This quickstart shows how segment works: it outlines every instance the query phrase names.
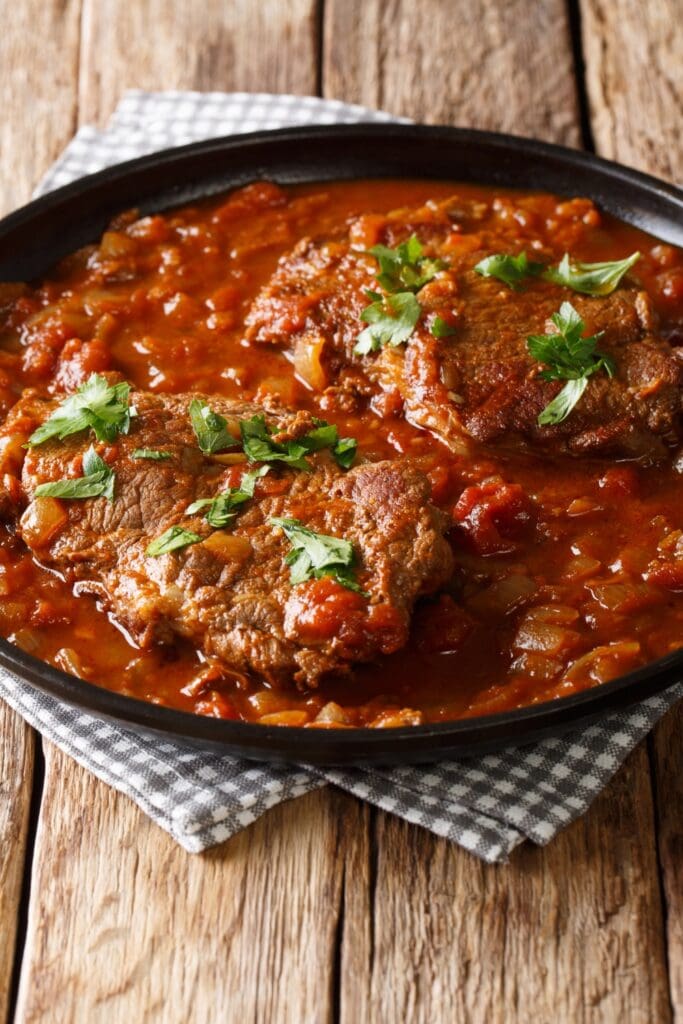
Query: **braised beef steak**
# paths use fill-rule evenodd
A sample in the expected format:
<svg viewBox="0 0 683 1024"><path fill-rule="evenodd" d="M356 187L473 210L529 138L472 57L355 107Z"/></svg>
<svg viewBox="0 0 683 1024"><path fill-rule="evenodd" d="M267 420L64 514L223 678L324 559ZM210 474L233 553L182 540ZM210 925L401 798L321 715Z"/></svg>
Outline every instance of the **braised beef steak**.
<svg viewBox="0 0 683 1024"><path fill-rule="evenodd" d="M274 275L255 300L247 317L247 336L252 342L276 344L290 349L297 364L314 369L309 384L342 392L360 372L376 387L400 396L407 419L433 432L455 450L467 451L469 438L574 453L610 453L657 458L680 439L682 367L668 341L660 335L647 293L623 285L610 296L582 296L561 285L531 277L518 292L496 279L482 277L473 267L491 253L528 251L530 258L556 262L563 252L550 248L551 235L524 209L456 197L390 215L357 218L342 238L303 240L282 258ZM376 262L366 251L373 243L395 246L415 233L428 256L448 263L419 293L422 316L406 344L361 356L353 351L364 324L360 315L369 302L365 291L375 289ZM543 379L526 346L527 335L544 333L551 315L570 299L591 334L601 332L600 351L612 357L617 368L613 380L600 373L591 378L581 401L563 423L539 427L538 416L563 385ZM449 336L437 338L429 330L434 314L447 318L453 329ZM576 200L576 218L599 215L586 200Z"/></svg>
<svg viewBox="0 0 683 1024"><path fill-rule="evenodd" d="M187 507L198 498L212 497L237 484L246 468L237 445L231 455L206 456L200 451L188 417L188 404L195 395L157 395L135 392L136 415L128 435L95 447L116 475L114 502L102 497L65 501L33 495L38 484L81 475L82 457L93 440L85 432L28 449L20 473L26 501L19 532L41 563L58 570L81 592L95 593L142 647L184 636L209 654L238 669L256 672L275 684L292 679L312 686L323 676L398 649L406 641L411 611L417 597L437 589L449 576L452 563L441 514L430 504L427 478L404 462L380 462L342 471L325 450L312 455L310 472L280 466L257 481L253 499L245 503L229 529L213 529L201 513L187 515ZM291 547L282 532L268 522L270 517L295 518L313 531L351 541L356 557L356 578L366 597L326 577L292 585L285 559ZM6 437L23 440L54 411L55 402L29 394L15 408L5 428ZM155 558L146 553L149 543L177 524L200 535L201 541ZM297 438L314 426L308 414L268 411L266 421L284 437ZM207 400L239 438L238 421L264 412L260 407L216 397ZM40 503L54 503L54 530L35 529ZM169 452L172 458L156 461L131 457L140 448Z"/></svg>

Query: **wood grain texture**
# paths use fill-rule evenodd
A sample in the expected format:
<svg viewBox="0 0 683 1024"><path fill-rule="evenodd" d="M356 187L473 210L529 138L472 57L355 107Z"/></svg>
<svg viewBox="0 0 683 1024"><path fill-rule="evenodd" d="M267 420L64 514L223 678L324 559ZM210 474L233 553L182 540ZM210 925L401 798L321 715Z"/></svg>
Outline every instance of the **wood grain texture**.
<svg viewBox="0 0 683 1024"><path fill-rule="evenodd" d="M34 748L33 733L6 705L0 703L0 1023L7 1019L8 1004L12 974L26 850L26 838L30 806Z"/></svg>
<svg viewBox="0 0 683 1024"><path fill-rule="evenodd" d="M680 126L683 119L683 71L680 3L676 0L658 0L654 4L625 0L616 6L604 0L581 0L584 50L586 55L586 81L596 147L599 153L678 183L683 182L683 147L680 140ZM652 746L654 762L659 851L667 910L666 916L671 993L674 1017L677 1024L683 1021L683 708L678 707L654 730Z"/></svg>
<svg viewBox="0 0 683 1024"><path fill-rule="evenodd" d="M0 151L2 155L2 172L0 176L0 212L4 213L27 201L40 176L67 143L76 125L76 87L79 47L80 0L48 0L42 3L32 1L17 4L2 0L0 10L4 14L0 36L0 92L4 112L0 122Z"/></svg>
<svg viewBox="0 0 683 1024"><path fill-rule="evenodd" d="M287 1024L333 1020L336 930L348 847L356 840L363 812L351 798L318 792L273 810L220 849L202 856L189 856L145 817L131 801L107 788L48 745L44 807L37 838L32 900L17 1017L18 1022L137 1024L161 1021L171 1024L229 1024L242 1021Z"/></svg>
<svg viewBox="0 0 683 1024"><path fill-rule="evenodd" d="M36 848L27 947L23 965L18 1022L112 1024L270 1021L428 1024L544 1022L649 1024L670 1019L647 757L639 749L589 814L544 850L523 849L504 868L487 868L455 846L332 792L317 793L276 809L224 847L200 858L187 855L128 802L50 748L47 759L45 798ZM455 121L577 143L579 130L564 2L524 4L381 0L326 0L323 80L328 94L432 121ZM80 119L103 121L125 87L313 91L317 80L315 4L210 0L204 4L85 0L80 81ZM147 26L157 16L158 34L151 46Z"/></svg>
<svg viewBox="0 0 683 1024"><path fill-rule="evenodd" d="M634 1024L664 1024L671 1020L646 752L640 747L589 813L542 850L527 845L514 854L509 866L487 867L455 846L386 815L377 815L367 904L359 900L357 891L346 886L341 985L342 1024L408 1021L414 1024L461 1021L473 1024L613 1024L618 1020ZM359 972L363 959L368 969Z"/></svg>
<svg viewBox="0 0 683 1024"><path fill-rule="evenodd" d="M680 182L683 163L680 129L683 118L683 38L681 34L681 0L619 0L581 0L583 46L586 60L586 78L593 132L598 150L625 163Z"/></svg>
<svg viewBox="0 0 683 1024"><path fill-rule="evenodd" d="M381 813L373 815L375 825L367 845L369 862L354 872L361 885L346 886L342 949L341 1006L344 1023L396 1021L513 1024L520 1022L665 1022L671 1019L648 760L642 747L586 816L543 851L526 848L515 854L509 867L487 868L456 847ZM564 3L533 5L482 3L369 3L328 0L325 9L323 82L327 93L426 121L443 121L509 131L576 145L580 136L572 56Z"/></svg>
<svg viewBox="0 0 683 1024"><path fill-rule="evenodd" d="M654 755L659 853L667 910L666 916L671 996L676 1024L683 1022L683 707L679 706L671 711L655 730L652 747Z"/></svg>
<svg viewBox="0 0 683 1024"><path fill-rule="evenodd" d="M80 71L80 122L105 122L125 88L315 93L317 80L317 0L202 0L198 3L163 0L83 0L82 60Z"/></svg>
<svg viewBox="0 0 683 1024"><path fill-rule="evenodd" d="M0 120L0 151L2 155L2 172L0 176L0 216L27 201L39 177L70 138L76 118L76 79L78 62L80 2L68 0L63 3L0 4L0 13L4 14L0 36L0 88L5 114ZM33 734L7 706L0 705L0 1022L5 1021L13 964L19 904L21 895L34 757Z"/></svg>
<svg viewBox="0 0 683 1024"><path fill-rule="evenodd" d="M577 101L565 0L538 0L531 7L526 0L477 0L453 0L447 3L437 0L387 0L381 3L364 0L327 0L325 5L323 82L326 95L376 107L431 123L445 123L507 131L577 146L579 141Z"/></svg>

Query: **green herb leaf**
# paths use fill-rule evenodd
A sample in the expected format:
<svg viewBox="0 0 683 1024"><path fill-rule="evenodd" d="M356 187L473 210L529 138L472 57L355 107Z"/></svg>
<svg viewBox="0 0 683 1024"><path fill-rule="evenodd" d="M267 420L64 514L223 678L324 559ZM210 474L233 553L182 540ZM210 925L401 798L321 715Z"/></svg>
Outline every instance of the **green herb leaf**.
<svg viewBox="0 0 683 1024"><path fill-rule="evenodd" d="M456 329L452 326L444 319L437 315L430 324L430 331L433 336L438 339L442 339L456 334Z"/></svg>
<svg viewBox="0 0 683 1024"><path fill-rule="evenodd" d="M557 267L548 268L543 275L544 279L563 285L581 293L596 296L605 296L614 291L627 271L640 259L640 253L636 252L623 260L591 263L572 261L567 252Z"/></svg>
<svg viewBox="0 0 683 1024"><path fill-rule="evenodd" d="M540 335L527 336L527 346L531 356L539 362L545 363L547 367L540 375L546 380L564 380L570 382L541 413L538 418L539 425L555 424L563 421L569 414L583 395L589 376L603 369L610 377L614 375L615 365L612 359L596 350L596 344L602 333L588 337L583 337L585 325L575 308L569 302L563 302L559 312L550 317L557 331Z"/></svg>
<svg viewBox="0 0 683 1024"><path fill-rule="evenodd" d="M358 443L352 438L339 438L337 427L317 419L316 425L312 430L296 439L280 443L274 441L263 415L258 415L240 422L243 449L250 462L282 462L300 470L310 470L311 465L305 456L319 450L329 448L341 468L350 468Z"/></svg>
<svg viewBox="0 0 683 1024"><path fill-rule="evenodd" d="M386 346L397 347L409 339L420 317L421 306L412 292L399 292L377 301L365 308L361 315L362 320L370 325L359 334L354 350L355 354L367 354Z"/></svg>
<svg viewBox="0 0 683 1024"><path fill-rule="evenodd" d="M263 466L258 469L244 474L238 488L231 488L213 498L204 498L196 500L186 510L186 515L193 515L205 508L208 510L205 516L208 523L216 529L224 528L231 524L237 516L239 507L253 497L256 481L268 473L270 466Z"/></svg>
<svg viewBox="0 0 683 1024"><path fill-rule="evenodd" d="M416 292L435 276L438 271L446 267L445 261L437 259L431 259L423 257L423 247L414 233L408 240L394 248L379 244L368 250L368 254L373 256L379 264L379 272L376 276L378 283L389 293L408 291Z"/></svg>
<svg viewBox="0 0 683 1024"><path fill-rule="evenodd" d="M131 457L134 459L160 461L171 459L172 455L171 453L153 449L143 448L134 450Z"/></svg>
<svg viewBox="0 0 683 1024"><path fill-rule="evenodd" d="M115 474L91 446L83 457L83 465L84 475L79 478L69 479L38 485L34 493L36 497L51 497L75 500L79 500L95 497L105 497L110 501L114 501Z"/></svg>
<svg viewBox="0 0 683 1024"><path fill-rule="evenodd" d="M343 586L364 596L368 596L360 587L355 578L353 569L354 561L354 553L352 544L346 540L314 532L305 527L298 519L272 517L267 521L272 525L281 528L292 545L292 551L286 556L286 562L290 567L290 581L294 586L310 579L330 576Z"/></svg>
<svg viewBox="0 0 683 1024"><path fill-rule="evenodd" d="M543 270L543 264L529 261L526 252L515 256L500 253L492 255L481 260L474 268L476 272L485 277L493 277L503 282L514 290L519 290L525 278L538 275Z"/></svg>
<svg viewBox="0 0 683 1024"><path fill-rule="evenodd" d="M30 436L28 444L33 446L39 445L53 438L61 439L91 427L99 441L112 441L120 434L128 434L131 417L136 416L136 410L129 405L130 384L123 382L110 386L104 377L93 373L86 382L78 388L76 392L63 401L48 419Z"/></svg>
<svg viewBox="0 0 683 1024"><path fill-rule="evenodd" d="M197 438L199 448L206 454L213 454L235 446L239 443L230 433L227 428L227 421L223 417L211 410L208 404L198 399L193 399L188 406L188 412L193 430Z"/></svg>
<svg viewBox="0 0 683 1024"><path fill-rule="evenodd" d="M169 528L159 537L150 543L146 550L147 556L157 557L170 552L181 549L187 546L200 542L202 539L199 535L182 527L176 525Z"/></svg>
<svg viewBox="0 0 683 1024"><path fill-rule="evenodd" d="M584 393L588 382L588 376L568 380L562 389L556 396L542 411L538 417L538 425L555 425L567 418Z"/></svg>
<svg viewBox="0 0 683 1024"><path fill-rule="evenodd" d="M356 439L349 437L345 437L338 440L332 449L332 453L338 465L344 469L349 469L354 461L357 451L358 443Z"/></svg>

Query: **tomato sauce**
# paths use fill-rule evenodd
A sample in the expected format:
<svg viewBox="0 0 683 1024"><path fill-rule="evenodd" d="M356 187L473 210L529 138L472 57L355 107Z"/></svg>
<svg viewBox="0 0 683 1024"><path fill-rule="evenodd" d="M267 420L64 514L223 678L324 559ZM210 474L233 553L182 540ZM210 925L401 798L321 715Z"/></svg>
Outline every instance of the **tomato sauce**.
<svg viewBox="0 0 683 1024"><path fill-rule="evenodd" d="M276 187L262 182L234 194L155 216L120 215L98 243L67 257L46 280L30 285L0 284L0 413L6 414L26 386L61 395L95 372L116 370L137 387L155 392L193 391L257 400L276 394L287 407L310 409L359 441L359 456L368 459L411 457L430 477L434 501L451 515L456 571L447 589L417 607L409 647L345 678L328 680L315 691L273 690L260 681L221 671L184 643L142 651L91 597L76 597L60 578L37 565L9 525L0 526L0 633L32 654L96 684L155 703L219 717L324 727L364 724L382 726L471 717L578 693L683 646L683 483L675 459L654 467L618 460L559 458L475 447L473 456L458 455L396 414L388 398L351 414L332 411L298 377L283 352L244 340L244 318L252 300L273 272L280 256L306 235L333 236L354 216L419 204L458 193L469 199L496 200L514 221L534 217L555 225L558 249L585 261L618 259L637 249L643 254L637 271L673 344L683 344L683 257L679 251L578 201L446 182L390 180L298 186L287 190L290 201L278 203ZM326 616L338 614L324 580L319 585ZM18 453L2 452L3 466Z"/></svg>

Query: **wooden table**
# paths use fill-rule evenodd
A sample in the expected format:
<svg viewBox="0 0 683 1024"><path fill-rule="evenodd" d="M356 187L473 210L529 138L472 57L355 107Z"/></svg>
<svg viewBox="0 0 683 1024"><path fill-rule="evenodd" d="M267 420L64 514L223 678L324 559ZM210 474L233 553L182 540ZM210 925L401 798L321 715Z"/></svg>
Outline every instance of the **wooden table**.
<svg viewBox="0 0 683 1024"><path fill-rule="evenodd" d="M545 849L522 847L505 867L486 867L459 848L330 789L277 808L223 847L203 856L188 856L135 807L37 738L10 710L0 707L0 1021L212 1024L216 1022L414 1024L589 1022L660 1024L683 1021L683 710L673 711L629 760L590 812ZM36 181L81 123L104 123L125 87L313 92L378 107L421 120L504 130L595 149L598 153L682 182L683 42L680 0L305 0L0 0L1 148L0 205L5 211L27 200Z"/></svg>

